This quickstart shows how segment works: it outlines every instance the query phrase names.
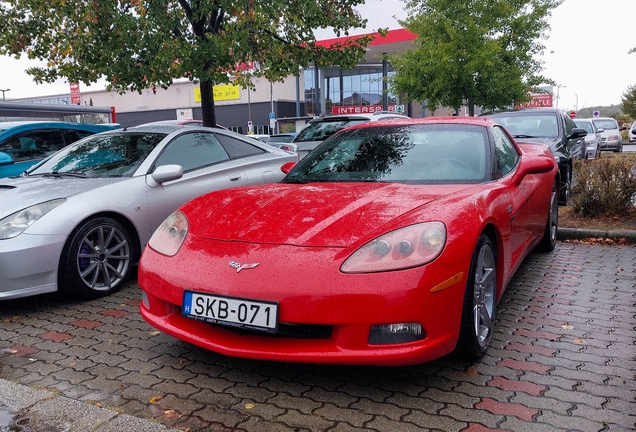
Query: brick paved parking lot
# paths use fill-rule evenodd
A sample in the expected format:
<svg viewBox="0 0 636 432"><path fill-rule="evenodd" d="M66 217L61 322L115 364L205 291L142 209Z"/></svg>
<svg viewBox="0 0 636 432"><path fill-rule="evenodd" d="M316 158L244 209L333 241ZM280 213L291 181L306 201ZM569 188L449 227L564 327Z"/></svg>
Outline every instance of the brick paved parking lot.
<svg viewBox="0 0 636 432"><path fill-rule="evenodd" d="M196 348L152 329L138 314L139 289L134 282L112 297L94 301L67 301L56 295L0 302L0 378L121 413L152 420L173 428L194 431L478 431L499 430L522 431L636 431L636 247L589 245L559 242L553 254L533 254L524 261L499 305L496 334L487 355L474 365L451 356L423 365L394 368L352 367L273 363L229 358Z"/></svg>

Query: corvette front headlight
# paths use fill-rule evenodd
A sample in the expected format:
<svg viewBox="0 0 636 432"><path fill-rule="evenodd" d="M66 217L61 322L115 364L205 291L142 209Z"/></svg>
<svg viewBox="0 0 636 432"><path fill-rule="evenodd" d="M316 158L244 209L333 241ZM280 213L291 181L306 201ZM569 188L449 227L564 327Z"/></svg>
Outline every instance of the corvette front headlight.
<svg viewBox="0 0 636 432"><path fill-rule="evenodd" d="M24 209L10 215L0 220L0 240L16 237L47 213L66 201L66 198L61 198L37 204Z"/></svg>
<svg viewBox="0 0 636 432"><path fill-rule="evenodd" d="M446 238L446 228L442 222L427 222L406 227L390 232L379 237L362 246L347 259L342 266L341 271L345 273L369 273L409 268L429 263L439 256L445 246Z"/></svg>
<svg viewBox="0 0 636 432"><path fill-rule="evenodd" d="M175 211L160 225L150 238L148 245L154 250L164 255L173 256L178 252L186 237L189 226L186 216L181 211Z"/></svg>

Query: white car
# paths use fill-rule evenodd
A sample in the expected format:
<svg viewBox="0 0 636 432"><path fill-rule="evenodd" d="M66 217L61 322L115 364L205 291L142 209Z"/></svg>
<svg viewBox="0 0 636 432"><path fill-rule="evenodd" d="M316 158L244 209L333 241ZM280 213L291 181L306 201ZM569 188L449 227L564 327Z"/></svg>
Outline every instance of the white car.
<svg viewBox="0 0 636 432"><path fill-rule="evenodd" d="M625 129L619 126L616 119L609 117L603 117L599 118L594 118L593 121L594 125L599 129L603 129L601 140L601 150L610 150L614 152L622 152L623 148L621 132L620 131Z"/></svg>
<svg viewBox="0 0 636 432"><path fill-rule="evenodd" d="M631 143L636 141L636 120L631 126L628 132L628 141Z"/></svg>
<svg viewBox="0 0 636 432"><path fill-rule="evenodd" d="M346 115L329 115L316 117L310 120L291 142L297 145L297 152L300 159L306 156L309 152L313 150L327 138L342 129L351 126L371 121L381 121L391 119L401 119L408 118L404 115L396 112L378 111L373 113L365 113Z"/></svg>
<svg viewBox="0 0 636 432"><path fill-rule="evenodd" d="M35 165L18 178L0 179L0 300L16 298L62 290L69 294L86 298L97 298L114 292L124 284L154 230L177 208L196 197L215 190L280 181L284 176L284 164L298 161L297 155L223 129L163 125L131 128L92 135L66 147Z"/></svg>
<svg viewBox="0 0 636 432"><path fill-rule="evenodd" d="M585 159L595 159L601 156L601 149L602 133L605 131L596 127L592 119L575 118L574 121L577 127L583 129L587 132L585 139L586 150L585 151Z"/></svg>

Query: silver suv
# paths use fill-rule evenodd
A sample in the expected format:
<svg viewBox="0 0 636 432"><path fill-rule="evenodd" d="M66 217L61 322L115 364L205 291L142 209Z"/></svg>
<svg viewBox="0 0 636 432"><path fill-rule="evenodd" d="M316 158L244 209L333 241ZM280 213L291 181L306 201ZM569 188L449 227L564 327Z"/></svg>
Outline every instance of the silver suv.
<svg viewBox="0 0 636 432"><path fill-rule="evenodd" d="M392 111L377 111L373 113L363 114L339 115L329 115L316 117L309 121L307 125L299 132L292 142L297 145L297 152L300 160L320 144L324 140L338 131L347 127L371 121L378 121L399 118L406 118L406 116Z"/></svg>

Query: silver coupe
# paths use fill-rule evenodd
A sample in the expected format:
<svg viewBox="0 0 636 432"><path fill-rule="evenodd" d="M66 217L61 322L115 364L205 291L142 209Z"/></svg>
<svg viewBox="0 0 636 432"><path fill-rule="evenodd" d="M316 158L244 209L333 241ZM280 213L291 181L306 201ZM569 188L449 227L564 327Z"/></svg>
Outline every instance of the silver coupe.
<svg viewBox="0 0 636 432"><path fill-rule="evenodd" d="M96 134L68 146L32 167L19 177L0 179L0 300L22 297L63 290L71 295L87 298L97 298L114 292L124 284L154 230L178 207L196 197L210 191L245 185L253 185L280 181L284 176L283 165L298 161L298 154L275 148L227 130L198 127L168 126L145 126Z"/></svg>

